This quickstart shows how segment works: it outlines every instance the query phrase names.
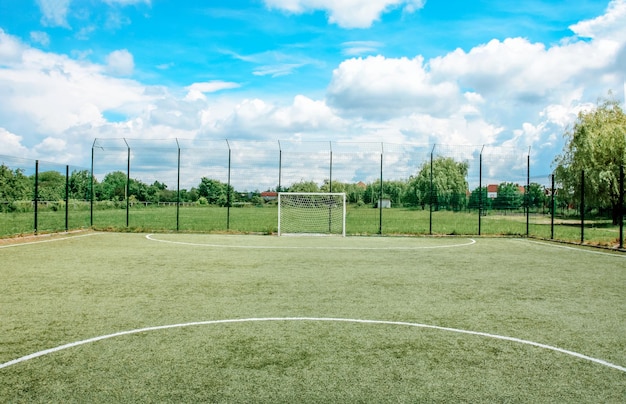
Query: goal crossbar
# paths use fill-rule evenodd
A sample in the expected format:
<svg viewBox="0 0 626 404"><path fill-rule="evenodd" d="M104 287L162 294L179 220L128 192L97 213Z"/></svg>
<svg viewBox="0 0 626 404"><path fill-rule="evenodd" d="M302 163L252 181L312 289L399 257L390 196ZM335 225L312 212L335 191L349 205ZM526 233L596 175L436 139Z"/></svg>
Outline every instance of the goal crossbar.
<svg viewBox="0 0 626 404"><path fill-rule="evenodd" d="M345 193L323 193L301 192L279 192L278 197L278 235L296 234L305 235L338 235L345 236L346 198Z"/></svg>

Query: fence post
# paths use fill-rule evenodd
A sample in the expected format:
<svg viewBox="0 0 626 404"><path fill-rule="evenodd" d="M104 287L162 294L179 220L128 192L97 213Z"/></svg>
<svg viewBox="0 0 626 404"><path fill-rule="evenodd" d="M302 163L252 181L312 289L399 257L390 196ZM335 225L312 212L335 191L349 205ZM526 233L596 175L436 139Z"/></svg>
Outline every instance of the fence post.
<svg viewBox="0 0 626 404"><path fill-rule="evenodd" d="M125 195L126 199L126 227L129 227L129 219L130 197L130 157L131 159L130 151L130 147L127 142L125 138L124 139L125 144L126 142L127 148L127 175Z"/></svg>
<svg viewBox="0 0 626 404"><path fill-rule="evenodd" d="M230 185L231 179L231 148L227 138L226 141L228 149L228 165L227 188L227 230L231 229L230 228L230 217L231 195Z"/></svg>
<svg viewBox="0 0 626 404"><path fill-rule="evenodd" d="M584 236L585 214L585 172L583 169L581 172L581 201L580 205L581 225L581 237L580 241L582 245L584 242Z"/></svg>
<svg viewBox="0 0 626 404"><path fill-rule="evenodd" d="M429 215L429 235L432 235L432 226L433 206L433 202L435 198L434 196L433 175L433 158L434 150L436 146L436 143L431 150L430 159L430 192Z"/></svg>
<svg viewBox="0 0 626 404"><path fill-rule="evenodd" d="M483 144L479 157L479 193L478 211L479 215L478 222L478 234L480 237L481 233L482 214L483 208L483 203L482 180L482 158L484 149L484 145Z"/></svg>
<svg viewBox="0 0 626 404"><path fill-rule="evenodd" d="M34 233L37 234L38 232L38 195L39 173L39 160L35 160L35 173L34 196Z"/></svg>
<svg viewBox="0 0 626 404"><path fill-rule="evenodd" d="M66 174L65 195L65 231L67 232L69 229L69 165L66 165Z"/></svg>
<svg viewBox="0 0 626 404"><path fill-rule="evenodd" d="M333 156L332 145L332 141L329 141L330 154L329 158L330 158L329 177L330 178L329 183L329 192L333 193L332 189L332 185L333 163Z"/></svg>
<svg viewBox="0 0 626 404"><path fill-rule="evenodd" d="M180 217L179 213L180 209L180 174L181 156L180 145L177 138L176 137L177 151L177 193L176 216L176 231L179 231L180 226L179 225Z"/></svg>
<svg viewBox="0 0 626 404"><path fill-rule="evenodd" d="M384 151L383 144L381 143L380 166L380 182L379 203L378 201L379 209L379 229L378 233L382 236L382 216L383 212L382 208L383 190L383 157Z"/></svg>
<svg viewBox="0 0 626 404"><path fill-rule="evenodd" d="M281 192L282 190L281 184L282 170L282 149L280 144L280 140L278 140L279 152L278 172L278 185L277 192Z"/></svg>
<svg viewBox="0 0 626 404"><path fill-rule="evenodd" d="M624 248L624 167L622 164L619 168L619 248Z"/></svg>
<svg viewBox="0 0 626 404"><path fill-rule="evenodd" d="M530 145L529 147L529 151L527 157L527 180L525 194L526 216L526 237L529 237L530 211L530 197L529 193L530 187Z"/></svg>
<svg viewBox="0 0 626 404"><path fill-rule="evenodd" d="M551 239L554 239L554 228L555 208L555 176L553 173L551 176Z"/></svg>
<svg viewBox="0 0 626 404"><path fill-rule="evenodd" d="M95 195L94 188L94 150L97 139L94 139L94 143L92 144L91 157L91 164L90 187L90 227L93 227L94 201L94 193Z"/></svg>

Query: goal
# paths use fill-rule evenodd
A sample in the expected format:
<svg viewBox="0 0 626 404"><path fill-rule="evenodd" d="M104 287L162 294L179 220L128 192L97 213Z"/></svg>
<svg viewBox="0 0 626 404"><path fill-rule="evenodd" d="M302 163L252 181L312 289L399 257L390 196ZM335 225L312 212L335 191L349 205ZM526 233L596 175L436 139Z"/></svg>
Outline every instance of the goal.
<svg viewBox="0 0 626 404"><path fill-rule="evenodd" d="M280 192L278 196L278 235L294 234L335 235L345 236L346 197L344 193L302 193Z"/></svg>

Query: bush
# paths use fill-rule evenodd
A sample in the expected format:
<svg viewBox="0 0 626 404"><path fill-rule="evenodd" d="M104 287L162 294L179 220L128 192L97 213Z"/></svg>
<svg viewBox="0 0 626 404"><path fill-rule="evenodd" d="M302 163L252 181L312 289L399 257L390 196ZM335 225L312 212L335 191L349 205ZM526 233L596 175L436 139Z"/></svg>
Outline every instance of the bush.
<svg viewBox="0 0 626 404"><path fill-rule="evenodd" d="M28 212L32 212L34 211L34 207L32 201L12 201L8 206L8 211L11 212L21 213Z"/></svg>

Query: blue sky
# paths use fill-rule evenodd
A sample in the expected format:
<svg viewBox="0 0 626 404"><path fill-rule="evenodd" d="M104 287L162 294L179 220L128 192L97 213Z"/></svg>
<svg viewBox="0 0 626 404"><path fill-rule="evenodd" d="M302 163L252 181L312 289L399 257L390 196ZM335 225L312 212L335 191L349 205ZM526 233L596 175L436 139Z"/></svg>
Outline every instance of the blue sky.
<svg viewBox="0 0 626 404"><path fill-rule="evenodd" d="M530 149L538 171L549 173L553 157L563 149L562 134L580 111L590 107L609 92L623 101L626 53L626 0L530 1L480 0L241 0L219 1L143 0L0 0L0 154L88 166L93 138L178 139L216 139L354 141L427 144L487 145Z"/></svg>

